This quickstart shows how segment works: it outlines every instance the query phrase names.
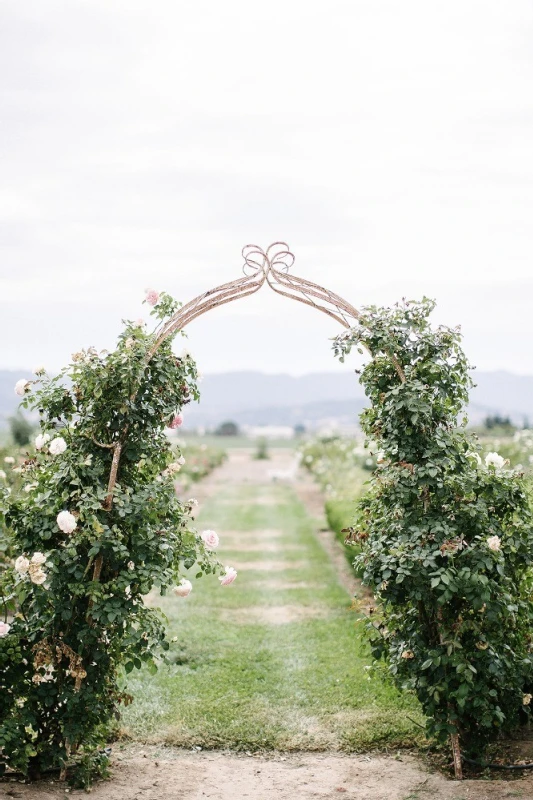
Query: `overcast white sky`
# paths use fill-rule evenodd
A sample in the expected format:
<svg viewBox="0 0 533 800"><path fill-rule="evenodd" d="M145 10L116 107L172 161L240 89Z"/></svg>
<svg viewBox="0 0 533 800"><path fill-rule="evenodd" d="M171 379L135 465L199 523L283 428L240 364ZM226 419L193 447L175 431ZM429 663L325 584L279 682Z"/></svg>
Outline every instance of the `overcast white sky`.
<svg viewBox="0 0 533 800"><path fill-rule="evenodd" d="M463 326L468 356L481 368L533 373L533 4L528 0L271 0L261 3L245 0L62 0L0 0L0 240L2 291L0 295L0 368L23 368L42 362L56 370L82 345L112 346L122 317L138 318L144 287L163 288L183 300L240 275L242 245L286 239L297 257L293 272L328 286L356 305L429 295L438 299L437 320ZM249 368L297 374L337 368L328 341L338 330L330 319L263 289L262 294L210 313L189 327L189 345L204 372Z"/></svg>

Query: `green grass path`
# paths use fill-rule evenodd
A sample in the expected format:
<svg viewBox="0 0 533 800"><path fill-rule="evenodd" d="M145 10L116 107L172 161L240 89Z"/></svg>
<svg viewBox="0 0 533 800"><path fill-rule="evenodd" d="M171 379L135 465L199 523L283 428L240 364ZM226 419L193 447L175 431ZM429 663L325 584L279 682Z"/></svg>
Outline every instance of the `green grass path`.
<svg viewBox="0 0 533 800"><path fill-rule="evenodd" d="M244 750L270 749L289 750L359 750L371 747L412 745L420 741L421 731L405 715L423 722L414 699L400 696L393 688L368 674L369 655L361 642L362 626L351 606L351 599L339 584L332 564L314 533L314 523L290 487L264 483L237 485L228 480L202 507L198 529L213 528L221 535L220 560L239 569L236 583L222 588L214 577L193 581L193 591L187 599L173 597L158 598L158 603L169 619L169 637L177 637L170 650L171 667L162 667L154 677L143 671L129 677L128 686L136 701L125 710L122 723L126 734L137 740L186 746L223 747Z"/></svg>

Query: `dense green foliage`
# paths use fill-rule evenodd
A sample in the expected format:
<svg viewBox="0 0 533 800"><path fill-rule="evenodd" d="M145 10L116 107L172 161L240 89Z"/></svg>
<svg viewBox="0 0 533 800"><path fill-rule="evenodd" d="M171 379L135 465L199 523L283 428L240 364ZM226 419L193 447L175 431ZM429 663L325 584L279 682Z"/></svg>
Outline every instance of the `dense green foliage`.
<svg viewBox="0 0 533 800"><path fill-rule="evenodd" d="M127 323L114 351L98 353L93 348L73 355L71 364L53 379L40 370L36 381L22 383L23 405L39 411L41 432L35 441L36 453L17 468L24 485L19 493L2 488L2 507L16 569L4 563L1 604L4 621L0 623L0 764L34 776L44 769L63 768L73 758L87 768L93 750L105 740L107 724L131 697L125 692L121 675L144 665L155 670L161 651L168 649L162 616L144 605L142 598L156 585L164 593L180 579L182 570L197 563L201 572L214 572L218 566L191 525L191 505L178 501L172 478L182 459L175 461L164 428L178 425L176 413L197 394L195 365L189 355L173 356L170 337L157 344L165 319L174 313L178 305L164 293L157 298L152 314L161 322L154 333L146 333L143 323Z"/></svg>
<svg viewBox="0 0 533 800"><path fill-rule="evenodd" d="M434 303L426 300L389 309L365 308L358 326L336 340L336 353L343 358L353 346L366 349L373 355L360 376L371 406L360 417L364 432L378 445L380 452L371 488L358 504L357 536L362 548L355 565L364 571L364 581L375 590L382 614L370 626L374 654L386 658L397 685L415 691L428 718L428 731L442 740L457 732L465 749L477 753L500 731L517 726L520 709L527 708L532 696L523 693L532 672L532 613L530 571L533 555L533 526L522 474L508 469L505 460L494 454L483 464L476 449L476 441L456 422L469 394L470 378L458 331L443 327L432 329L428 319Z"/></svg>

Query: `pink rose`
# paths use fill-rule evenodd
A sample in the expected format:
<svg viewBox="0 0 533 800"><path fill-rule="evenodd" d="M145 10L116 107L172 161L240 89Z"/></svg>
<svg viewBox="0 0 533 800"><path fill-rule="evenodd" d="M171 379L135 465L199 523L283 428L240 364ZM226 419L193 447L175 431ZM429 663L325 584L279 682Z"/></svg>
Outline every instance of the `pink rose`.
<svg viewBox="0 0 533 800"><path fill-rule="evenodd" d="M219 544L219 537L215 531L210 530L206 530L200 535L207 549L216 549Z"/></svg>
<svg viewBox="0 0 533 800"><path fill-rule="evenodd" d="M171 429L175 429L179 427L183 424L183 417L181 413L176 415L168 426Z"/></svg>
<svg viewBox="0 0 533 800"><path fill-rule="evenodd" d="M159 299L159 294L155 289L146 288L145 291L145 300L149 305L154 306L158 303Z"/></svg>
<svg viewBox="0 0 533 800"><path fill-rule="evenodd" d="M192 583L186 579L182 579L179 584L173 589L173 593L177 596L182 597L187 597L191 593L192 589Z"/></svg>
<svg viewBox="0 0 533 800"><path fill-rule="evenodd" d="M225 586L231 584L236 579L237 575L237 571L232 567L226 566L226 570L225 574L219 577L219 579L221 586Z"/></svg>
<svg viewBox="0 0 533 800"><path fill-rule="evenodd" d="M0 637L6 636L9 632L11 626L7 623L3 621L0 621Z"/></svg>

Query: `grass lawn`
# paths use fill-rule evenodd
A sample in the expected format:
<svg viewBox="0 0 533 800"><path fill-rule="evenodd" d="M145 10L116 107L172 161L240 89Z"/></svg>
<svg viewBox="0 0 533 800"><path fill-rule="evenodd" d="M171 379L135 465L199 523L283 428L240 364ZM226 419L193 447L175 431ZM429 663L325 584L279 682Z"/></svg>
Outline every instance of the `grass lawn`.
<svg viewBox="0 0 533 800"><path fill-rule="evenodd" d="M362 750L366 748L411 746L424 740L423 732L406 717L424 723L416 701L367 673L369 654L361 642L362 626L319 541L314 537L313 522L289 486L258 485L235 486L229 480L215 497L205 503L198 521L200 529L213 528L221 535L220 560L240 570L236 583L222 588L214 577L193 581L193 593L187 598L168 597L155 600L169 618L169 635L178 639L170 647L171 667L162 667L154 677L144 671L128 676L128 686L136 701L124 711L122 723L124 733L136 740L208 748L303 750Z"/></svg>

